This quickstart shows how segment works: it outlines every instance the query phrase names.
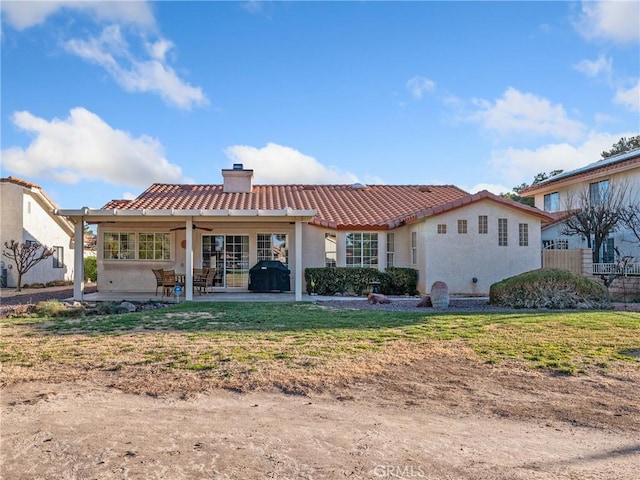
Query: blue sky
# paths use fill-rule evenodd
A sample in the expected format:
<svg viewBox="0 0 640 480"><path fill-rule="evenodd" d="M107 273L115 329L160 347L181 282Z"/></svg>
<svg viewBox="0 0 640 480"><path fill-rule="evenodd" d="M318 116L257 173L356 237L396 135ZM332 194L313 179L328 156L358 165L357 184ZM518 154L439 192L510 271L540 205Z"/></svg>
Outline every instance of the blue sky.
<svg viewBox="0 0 640 480"><path fill-rule="evenodd" d="M472 192L486 188L495 193L506 192L540 172L579 167L595 161L621 137L640 134L640 1L578 2L140 2L1 1L1 92L2 176L15 175L40 185L61 208L100 207L113 198L134 198L153 182L221 183L221 170L239 162L254 170L256 183L328 183L453 184Z"/></svg>

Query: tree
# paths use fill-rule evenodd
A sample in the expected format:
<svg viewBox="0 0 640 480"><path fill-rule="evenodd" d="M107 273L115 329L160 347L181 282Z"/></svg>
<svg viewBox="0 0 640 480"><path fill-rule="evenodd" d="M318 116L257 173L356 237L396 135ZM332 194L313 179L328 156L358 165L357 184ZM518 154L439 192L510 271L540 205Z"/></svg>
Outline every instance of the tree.
<svg viewBox="0 0 640 480"><path fill-rule="evenodd" d="M530 206L534 206L534 199L530 197L523 197L519 195L520 191L537 184L559 174L563 172L563 170L554 170L548 173L541 172L535 175L532 184L523 183L518 186L513 187L512 192L504 193L500 195L502 198L506 198Z"/></svg>
<svg viewBox="0 0 640 480"><path fill-rule="evenodd" d="M640 135L628 138L623 137L615 144L613 145L611 150L607 151L601 152L602 160L612 156L630 151L640 147Z"/></svg>
<svg viewBox="0 0 640 480"><path fill-rule="evenodd" d="M632 235L636 238L636 242L640 244L640 205L637 203L632 203L624 209L622 216L622 224L626 229L630 231Z"/></svg>
<svg viewBox="0 0 640 480"><path fill-rule="evenodd" d="M25 274L34 266L41 261L52 256L55 250L37 242L31 242L19 243L12 239L10 242L4 242L4 245L8 250L3 251L3 256L11 260L16 264L17 276L17 291L21 291L22 279Z"/></svg>
<svg viewBox="0 0 640 480"><path fill-rule="evenodd" d="M580 235L586 239L588 247L593 249L593 263L599 263L599 252L610 233L614 232L622 223L627 207L627 198L628 186L624 183L617 183L609 182L607 188L597 189L588 187L581 191L576 199L568 196L566 210L572 210L576 213L564 220L563 235Z"/></svg>

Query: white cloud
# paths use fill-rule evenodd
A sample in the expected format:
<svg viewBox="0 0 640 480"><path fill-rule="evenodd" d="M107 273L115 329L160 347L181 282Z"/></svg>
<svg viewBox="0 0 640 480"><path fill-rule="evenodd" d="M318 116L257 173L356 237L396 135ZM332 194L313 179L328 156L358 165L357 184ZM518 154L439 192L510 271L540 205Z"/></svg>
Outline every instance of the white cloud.
<svg viewBox="0 0 640 480"><path fill-rule="evenodd" d="M628 108L629 110L637 112L640 111L640 80L638 80L634 86L628 89L619 89L616 93L614 100L615 103L621 104Z"/></svg>
<svg viewBox="0 0 640 480"><path fill-rule="evenodd" d="M292 148L272 143L268 143L265 147L261 148L239 145L227 147L224 151L228 158L235 163L242 163L246 169L254 169L256 183L261 184L350 184L358 181L357 177L351 173L343 171L333 166L325 166L312 157L304 154Z"/></svg>
<svg viewBox="0 0 640 480"><path fill-rule="evenodd" d="M112 184L136 187L145 187L154 182L180 182L182 177L181 168L165 159L162 145L156 140L147 136L133 137L130 133L113 128L93 113L83 108L75 108L70 111L69 117L63 120L55 118L51 122L25 111L14 113L12 120L17 127L31 134L35 137L27 148L12 147L2 151L1 163L2 169L29 177L50 178L63 183L76 183L87 180L100 181Z"/></svg>
<svg viewBox="0 0 640 480"><path fill-rule="evenodd" d="M559 169L569 171L600 160L602 151L610 150L612 145L616 143L621 137L629 137L638 133L625 133L616 134L600 133L591 133L585 142L577 146L564 143L546 145L534 150L526 149L511 149L492 151L490 163L493 171L493 177L503 183L507 183L515 186L525 182L529 184L537 173L548 172Z"/></svg>
<svg viewBox="0 0 640 480"><path fill-rule="evenodd" d="M569 119L562 105L554 105L547 99L528 93L523 93L509 86L503 97L492 102L484 100L473 100L478 110L467 118L482 124L485 129L494 131L501 135L514 134L512 133L539 136L549 136L562 139L573 140L580 138L583 134L584 125L579 122Z"/></svg>
<svg viewBox="0 0 640 480"><path fill-rule="evenodd" d="M600 55L597 60L593 61L587 60L583 60L576 64L574 68L589 77L596 77L602 74L606 78L610 78L613 69L612 66L612 60L602 55Z"/></svg>
<svg viewBox="0 0 640 480"><path fill-rule="evenodd" d="M49 0L47 1L4 1L0 3L3 18L15 29L22 30L44 23L48 17L64 9L79 11L89 14L97 20L113 21L144 26L153 26L155 22L153 13L148 3L143 1L103 1L99 2L87 1L61 1Z"/></svg>
<svg viewBox="0 0 640 480"><path fill-rule="evenodd" d="M99 37L93 37L88 40L73 39L65 42L65 50L85 60L103 67L121 87L130 92L152 92L160 95L166 103L185 109L208 104L208 99L200 87L194 87L182 81L173 69L165 61L166 54L174 45L166 39L161 39L154 43L146 43L145 47L152 58L144 59L135 58L131 51L118 26L113 25L105 28Z"/></svg>
<svg viewBox="0 0 640 480"><path fill-rule="evenodd" d="M504 193L512 192L513 186L509 187L504 185L488 183L480 183L469 188L463 187L459 187L464 190L473 194L477 193L481 191L486 190L497 195Z"/></svg>
<svg viewBox="0 0 640 480"><path fill-rule="evenodd" d="M425 93L429 93L434 91L436 86L435 82L427 78L423 77L418 74L407 81L406 87L410 92L413 97L417 99L421 99Z"/></svg>
<svg viewBox="0 0 640 480"><path fill-rule="evenodd" d="M583 1L582 10L575 24L577 31L587 39L597 38L608 39L621 43L628 42L636 42L640 40L640 1L610 1Z"/></svg>

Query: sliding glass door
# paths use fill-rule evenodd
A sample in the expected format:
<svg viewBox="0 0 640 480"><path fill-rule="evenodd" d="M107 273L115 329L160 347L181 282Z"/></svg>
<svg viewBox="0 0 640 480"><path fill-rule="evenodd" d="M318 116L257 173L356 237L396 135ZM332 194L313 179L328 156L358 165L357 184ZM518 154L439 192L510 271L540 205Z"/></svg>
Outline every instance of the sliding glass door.
<svg viewBox="0 0 640 480"><path fill-rule="evenodd" d="M215 281L214 286L228 288L248 288L249 274L249 235L203 235L202 240L202 263L203 267L216 268Z"/></svg>

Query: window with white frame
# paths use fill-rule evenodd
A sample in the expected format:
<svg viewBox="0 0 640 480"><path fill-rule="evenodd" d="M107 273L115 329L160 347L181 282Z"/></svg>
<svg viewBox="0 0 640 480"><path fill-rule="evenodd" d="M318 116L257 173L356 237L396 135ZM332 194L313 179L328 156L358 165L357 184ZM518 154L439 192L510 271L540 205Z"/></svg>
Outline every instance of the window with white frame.
<svg viewBox="0 0 640 480"><path fill-rule="evenodd" d="M529 244L529 225L525 223L519 223L519 246L528 246Z"/></svg>
<svg viewBox="0 0 640 480"><path fill-rule="evenodd" d="M272 233L270 234L258 234L257 239L257 260L276 260L288 266L288 249L287 234L281 233Z"/></svg>
<svg viewBox="0 0 640 480"><path fill-rule="evenodd" d="M411 232L411 260L413 265L415 265L418 263L417 246L417 232Z"/></svg>
<svg viewBox="0 0 640 480"><path fill-rule="evenodd" d="M487 234L488 232L488 216L486 215L479 215L478 218L478 233L481 234Z"/></svg>
<svg viewBox="0 0 640 480"><path fill-rule="evenodd" d="M569 246L568 245L568 239L553 239L551 240L543 240L543 249L556 250L568 250Z"/></svg>
<svg viewBox="0 0 640 480"><path fill-rule="evenodd" d="M360 233L347 233L345 237L346 241L346 267L365 267L378 268L378 233L358 232Z"/></svg>
<svg viewBox="0 0 640 480"><path fill-rule="evenodd" d="M170 241L170 234L166 232L153 232L149 233L138 233L138 259L143 260L168 260L171 258Z"/></svg>
<svg viewBox="0 0 640 480"><path fill-rule="evenodd" d="M105 232L103 235L103 259L108 260L120 260L135 259L136 254L135 243L136 234L132 232Z"/></svg>
<svg viewBox="0 0 640 480"><path fill-rule="evenodd" d="M53 256L52 254L53 262L53 268L63 268L64 266L64 248L61 246L54 246L53 249Z"/></svg>
<svg viewBox="0 0 640 480"><path fill-rule="evenodd" d="M498 246L508 246L508 224L506 218L498 218Z"/></svg>
<svg viewBox="0 0 640 480"><path fill-rule="evenodd" d="M605 180L597 182L590 184L589 189L590 203L595 205L599 205L607 202L609 194L609 180Z"/></svg>
<svg viewBox="0 0 640 480"><path fill-rule="evenodd" d="M387 267L394 267L395 258L395 248L394 233L387 233Z"/></svg>
<svg viewBox="0 0 640 480"><path fill-rule="evenodd" d="M337 238L335 233L325 233L325 267L337 267Z"/></svg>
<svg viewBox="0 0 640 480"><path fill-rule="evenodd" d="M457 222L458 230L458 234L467 234L468 232L468 227L467 220L465 219L459 219Z"/></svg>
<svg viewBox="0 0 640 480"><path fill-rule="evenodd" d="M549 212L555 212L559 210L559 192L554 192L552 193L544 195L544 211Z"/></svg>

